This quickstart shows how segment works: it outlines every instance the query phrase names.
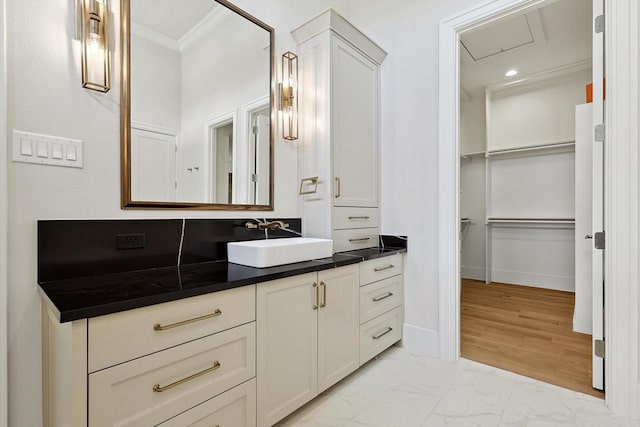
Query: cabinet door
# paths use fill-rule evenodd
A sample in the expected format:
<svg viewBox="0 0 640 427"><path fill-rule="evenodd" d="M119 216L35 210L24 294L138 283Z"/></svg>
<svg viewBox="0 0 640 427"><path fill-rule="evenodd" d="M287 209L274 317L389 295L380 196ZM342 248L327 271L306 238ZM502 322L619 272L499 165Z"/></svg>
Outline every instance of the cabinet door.
<svg viewBox="0 0 640 427"><path fill-rule="evenodd" d="M337 382L358 368L359 360L359 265L348 266L319 272L318 277L320 289L320 307L318 311L318 391L321 392Z"/></svg>
<svg viewBox="0 0 640 427"><path fill-rule="evenodd" d="M331 109L334 173L334 206L378 207L378 171L379 167L378 152L379 80L378 66L373 62L340 39L334 36L332 40L331 95L332 93Z"/></svg>
<svg viewBox="0 0 640 427"><path fill-rule="evenodd" d="M263 283L257 285L257 376L258 426L270 426L312 399L317 395L317 307L317 273L310 273L289 278Z"/></svg>

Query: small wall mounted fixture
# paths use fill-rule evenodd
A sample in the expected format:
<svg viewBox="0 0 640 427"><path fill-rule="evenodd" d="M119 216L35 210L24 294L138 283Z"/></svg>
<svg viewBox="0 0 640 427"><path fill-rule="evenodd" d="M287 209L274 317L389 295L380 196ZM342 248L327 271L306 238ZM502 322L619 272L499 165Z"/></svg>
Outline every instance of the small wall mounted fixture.
<svg viewBox="0 0 640 427"><path fill-rule="evenodd" d="M110 58L108 34L108 19L109 15L108 0L78 0L80 6L78 9L80 25L81 56L82 68L82 87L88 89L107 93L110 89Z"/></svg>
<svg viewBox="0 0 640 427"><path fill-rule="evenodd" d="M288 51L282 55L282 70L283 82L278 84L279 108L282 118L282 135L285 140L298 140L298 56L292 52Z"/></svg>

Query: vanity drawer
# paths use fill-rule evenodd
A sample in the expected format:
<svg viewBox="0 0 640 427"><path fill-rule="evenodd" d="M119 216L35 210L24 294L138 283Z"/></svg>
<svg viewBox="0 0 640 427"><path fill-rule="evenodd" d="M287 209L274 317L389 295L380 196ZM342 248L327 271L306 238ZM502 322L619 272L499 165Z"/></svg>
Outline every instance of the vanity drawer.
<svg viewBox="0 0 640 427"><path fill-rule="evenodd" d="M401 274L403 270L402 265L402 254L395 254L395 255L373 259L360 264L360 286L364 285L397 275Z"/></svg>
<svg viewBox="0 0 640 427"><path fill-rule="evenodd" d="M88 324L88 359L89 373L120 363L193 340L255 320L255 285L242 287L137 309L89 319ZM169 329L159 330L154 325L159 325Z"/></svg>
<svg viewBox="0 0 640 427"><path fill-rule="evenodd" d="M90 374L88 410L90 427L155 425L191 408L255 376L255 322L247 324L184 344L141 358Z"/></svg>
<svg viewBox="0 0 640 427"><path fill-rule="evenodd" d="M340 252L379 246L378 245L379 233L379 228L365 228L361 229L335 230L333 232L333 238L334 252Z"/></svg>
<svg viewBox="0 0 640 427"><path fill-rule="evenodd" d="M343 229L364 228L379 227L379 212L378 208L338 207L333 207L333 219L334 229Z"/></svg>
<svg viewBox="0 0 640 427"><path fill-rule="evenodd" d="M398 275L364 286L360 287L360 324L364 323L401 305L403 301L403 275Z"/></svg>
<svg viewBox="0 0 640 427"><path fill-rule="evenodd" d="M380 316L360 326L360 365L365 363L390 346L397 341L401 339L402 317L402 307L397 307L391 311Z"/></svg>
<svg viewBox="0 0 640 427"><path fill-rule="evenodd" d="M208 427L212 426L255 427L256 423L256 380L252 379L177 416L159 425L158 427Z"/></svg>

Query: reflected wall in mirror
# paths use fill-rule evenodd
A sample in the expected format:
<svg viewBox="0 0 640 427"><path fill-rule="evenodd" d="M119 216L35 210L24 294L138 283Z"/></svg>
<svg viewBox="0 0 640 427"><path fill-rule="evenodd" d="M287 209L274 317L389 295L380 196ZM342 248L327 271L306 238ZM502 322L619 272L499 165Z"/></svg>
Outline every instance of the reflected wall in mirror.
<svg viewBox="0 0 640 427"><path fill-rule="evenodd" d="M121 92L122 160L122 206L126 208L172 208L273 210L273 146L274 30L224 0L122 0L122 88Z"/></svg>

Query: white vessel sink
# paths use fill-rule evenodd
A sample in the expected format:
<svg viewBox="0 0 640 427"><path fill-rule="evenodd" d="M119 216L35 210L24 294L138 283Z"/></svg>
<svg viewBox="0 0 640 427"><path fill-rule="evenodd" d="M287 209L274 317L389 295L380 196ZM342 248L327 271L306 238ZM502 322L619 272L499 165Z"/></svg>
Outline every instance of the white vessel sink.
<svg viewBox="0 0 640 427"><path fill-rule="evenodd" d="M237 242L229 242L227 245L229 262L259 268L270 267L310 260L329 257L333 255L333 240L327 239L297 237L295 238L287 238L260 240Z"/></svg>

